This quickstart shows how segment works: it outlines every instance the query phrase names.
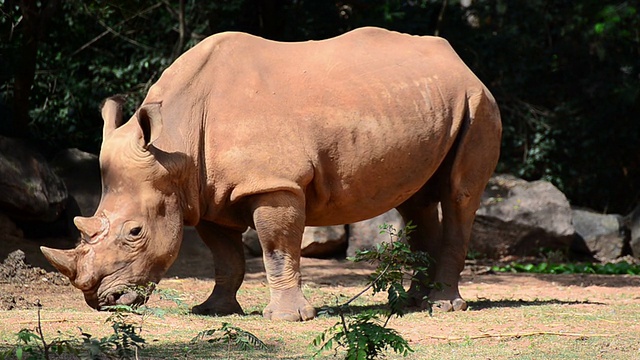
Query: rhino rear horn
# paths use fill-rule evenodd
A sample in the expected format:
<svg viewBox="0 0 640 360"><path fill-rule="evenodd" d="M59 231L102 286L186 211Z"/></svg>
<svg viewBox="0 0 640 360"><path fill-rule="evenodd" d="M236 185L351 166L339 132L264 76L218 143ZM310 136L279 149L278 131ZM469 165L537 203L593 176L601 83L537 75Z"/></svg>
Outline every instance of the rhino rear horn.
<svg viewBox="0 0 640 360"><path fill-rule="evenodd" d="M41 251L49 262L64 275L68 277L72 282L76 276L76 270L77 254L75 249L67 250L61 250L40 246Z"/></svg>
<svg viewBox="0 0 640 360"><path fill-rule="evenodd" d="M108 231L109 224L107 219L103 217L78 217L80 216L74 218L74 223L80 232L84 235L86 235L85 241L88 243L94 243L100 240L104 237Z"/></svg>

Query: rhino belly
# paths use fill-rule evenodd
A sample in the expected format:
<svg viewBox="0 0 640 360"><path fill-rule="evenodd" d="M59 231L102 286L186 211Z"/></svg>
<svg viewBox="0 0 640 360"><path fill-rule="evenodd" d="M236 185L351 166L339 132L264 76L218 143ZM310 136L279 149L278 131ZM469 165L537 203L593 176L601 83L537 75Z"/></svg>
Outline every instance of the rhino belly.
<svg viewBox="0 0 640 360"><path fill-rule="evenodd" d="M436 147L421 148L417 146L410 149L400 148L383 155L368 157L364 153L360 156L326 159L321 162L322 166L316 167L313 181L306 188L307 214L307 226L321 226L351 223L377 216L401 204L421 189L435 172L445 157L447 145Z"/></svg>

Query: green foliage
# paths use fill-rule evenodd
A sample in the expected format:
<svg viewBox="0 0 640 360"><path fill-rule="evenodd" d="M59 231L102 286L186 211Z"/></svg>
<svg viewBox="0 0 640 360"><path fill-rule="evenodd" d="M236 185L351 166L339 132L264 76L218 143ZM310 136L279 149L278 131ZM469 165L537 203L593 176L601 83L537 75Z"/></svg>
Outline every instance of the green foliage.
<svg viewBox="0 0 640 360"><path fill-rule="evenodd" d="M143 349L146 344L146 340L141 334L145 320L150 316L163 316L165 312L160 309L142 305L118 305L106 307L110 314L105 321L112 328L112 333L99 339L79 328L79 336L73 335L63 338L61 334L50 342L45 339L42 330L40 316L40 306L38 310L38 323L35 330L23 329L16 335L16 345L6 351L0 353L0 360L10 359L27 360L48 360L54 355L84 359L137 359L139 351ZM201 331L193 338L192 342L205 340L210 343L217 343L226 344L229 352L232 348L244 351L255 350L269 350L268 346L254 334L225 322L220 328ZM134 291L143 296L148 297L152 292L160 295L161 299L171 300L180 306L186 306L182 301L180 294L173 290L161 290L155 289L155 284L150 284L143 286L129 286L124 291Z"/></svg>
<svg viewBox="0 0 640 360"><path fill-rule="evenodd" d="M563 1L528 1L502 0L498 1L476 1L461 17L457 28L447 28L443 35L449 39L464 59L494 93L501 109L504 128L501 160L498 171L509 172L528 179L544 179L552 182L564 192L573 204L601 210L622 213L630 211L640 199L640 156L636 148L640 134L640 123L635 119L640 101L640 88L637 82L640 71L640 64L637 60L640 43L638 32L631 30L640 28L637 3L627 1L608 1L592 0L575 3ZM471 28L467 16L472 16L477 22Z"/></svg>
<svg viewBox="0 0 640 360"><path fill-rule="evenodd" d="M319 348L314 357L327 350L342 348L346 349L345 359L355 360L379 358L387 348L391 348L395 352L404 356L413 351L405 340L394 330L386 327L391 317L404 315L409 301L409 295L402 284L406 280L419 281L420 277L412 275L426 272L432 259L424 252L411 251L407 242L410 233L416 228L409 222L404 229L398 231L390 225L386 224L380 226L381 232L389 235L390 241L378 245L375 249L360 251L351 260L357 262L366 261L376 265L376 269L371 276L371 280L368 286L358 294L336 308L341 320L317 336L313 341L313 345ZM370 289L374 294L387 291L387 311L372 310L350 315L350 304ZM426 288L435 288L437 284L421 283ZM383 322L380 317L385 317Z"/></svg>
<svg viewBox="0 0 640 360"><path fill-rule="evenodd" d="M125 359L136 357L138 351L143 348L146 341L140 334L142 331L142 326L131 319L131 315L141 315L143 319L147 313L135 306L123 305L117 305L108 308L113 313L107 318L106 322L111 324L113 332L110 336L102 338L98 343L100 348L111 348L118 358ZM92 337L88 334L82 333L86 340Z"/></svg>
<svg viewBox="0 0 640 360"><path fill-rule="evenodd" d="M380 313L376 311L366 311L352 316L349 321L348 327L339 322L316 337L313 341L313 345L320 348L316 355L323 351L331 350L338 347L342 347L346 348L345 359L361 360L368 359L376 359L383 355L385 350L390 347L393 351L406 357L412 350L406 340L393 329L387 328L380 319Z"/></svg>
<svg viewBox="0 0 640 360"><path fill-rule="evenodd" d="M390 241L377 244L375 249L358 251L355 257L348 259L355 262L366 262L377 265L374 273L370 275L372 289L374 294L384 291L388 292L388 303L392 314L403 316L409 297L402 284L408 279L419 283L419 277L413 276L422 273L426 273L428 267L432 260L426 252L411 251L407 242L410 238L409 234L417 227L409 222L404 229L397 230L389 224L380 225L380 233L388 235ZM421 287L430 288L434 284L420 284Z"/></svg>
<svg viewBox="0 0 640 360"><path fill-rule="evenodd" d="M111 324L113 331L111 335L98 339L80 329L80 338L74 337L63 339L60 333L58 337L49 342L44 338L40 314L41 306L38 302L38 317L36 330L22 329L17 335L17 342L14 348L0 354L0 359L8 359L14 356L19 360L50 360L52 353L59 356L68 355L82 359L99 359L103 358L126 359L137 358L137 353L146 341L139 335L141 328L130 321L128 313L138 311L134 308L118 307L113 314L107 318L106 322Z"/></svg>
<svg viewBox="0 0 640 360"><path fill-rule="evenodd" d="M226 344L229 351L233 347L243 351L254 350L267 350L268 346L256 336L250 332L234 326L226 322L223 322L220 328L201 331L197 336L192 339L192 342L202 341L205 340L210 343L219 343Z"/></svg>
<svg viewBox="0 0 640 360"><path fill-rule="evenodd" d="M601 264L593 263L574 263L556 264L544 262L537 264L531 264L511 263L504 266L493 266L491 271L498 272L531 273L552 274L595 274L618 275L640 275L640 266L631 264L623 260L622 262Z"/></svg>
<svg viewBox="0 0 640 360"><path fill-rule="evenodd" d="M81 329L79 337L74 336L64 339L60 335L49 343L44 337L42 330L40 315L40 307L38 303L38 323L35 330L23 329L17 335L17 343L14 348L0 355L0 359L4 360L14 356L21 360L50 359L50 354L61 355L65 354L84 359L100 359L104 358L121 359L128 359L137 358L138 352L147 342L141 335L143 323L148 316L161 316L165 313L158 309L142 305L115 305L106 308L112 313L104 321L112 326L112 334L101 338L97 338ZM144 286L135 286L127 287L124 291L132 290L145 297L150 296L151 292L158 293L163 298L175 301L179 305L184 305L176 292L169 290L155 290L155 284L151 283Z"/></svg>

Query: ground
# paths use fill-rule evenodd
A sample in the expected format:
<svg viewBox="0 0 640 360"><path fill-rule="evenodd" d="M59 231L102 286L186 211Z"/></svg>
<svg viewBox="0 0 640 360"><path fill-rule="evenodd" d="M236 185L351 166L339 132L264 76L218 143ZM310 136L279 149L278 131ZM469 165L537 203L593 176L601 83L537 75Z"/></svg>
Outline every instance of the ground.
<svg viewBox="0 0 640 360"><path fill-rule="evenodd" d="M471 305L469 311L460 313L435 313L432 317L424 312L415 312L390 322L416 351L408 358L495 359L527 358L640 359L640 276L492 274L486 267L470 265L462 275L461 292ZM261 258L248 258L246 279L237 297L248 315L217 318L191 315L177 305L153 295L149 305L167 309L165 317L148 317L142 326L149 348L157 347L163 356L153 351L147 358L203 358L189 341L201 330L220 327L221 322L229 322L255 334L272 347L270 352L249 355L227 351L224 356L231 358L270 358L307 359L315 352L309 345L316 335L336 322L337 317L322 317L309 322L290 324L270 322L258 316L268 300L268 289ZM42 324L45 334L52 338L59 332L78 336L77 328L102 337L111 330L105 322L109 314L92 310L84 302L81 292L69 285L67 280L48 265L38 250L41 241L23 240L7 240L0 252L0 261L18 247L24 252L26 265L16 253L0 267L0 348L14 344L16 333L23 328L33 329L37 323L37 301L42 305ZM314 306L332 305L356 293L364 287L372 268L344 260L302 259L304 292ZM213 269L208 251L201 243L192 241L183 245L180 256L160 285L160 289L174 289L188 307L196 305L207 297L213 285L211 277ZM368 295L355 306L361 308L385 302L384 295ZM325 353L331 359L334 353Z"/></svg>

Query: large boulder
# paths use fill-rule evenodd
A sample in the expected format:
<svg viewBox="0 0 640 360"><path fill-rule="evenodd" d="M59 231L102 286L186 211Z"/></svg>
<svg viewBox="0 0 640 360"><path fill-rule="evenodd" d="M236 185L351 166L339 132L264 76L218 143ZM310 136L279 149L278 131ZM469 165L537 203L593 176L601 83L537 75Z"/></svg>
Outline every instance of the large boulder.
<svg viewBox="0 0 640 360"><path fill-rule="evenodd" d="M68 215L94 216L101 197L101 178L99 161L98 156L75 148L63 150L59 153L49 162L54 171L65 183L70 198L69 211L78 213Z"/></svg>
<svg viewBox="0 0 640 360"><path fill-rule="evenodd" d="M624 221L626 226L629 231L630 235L630 249L634 257L640 258L640 203L629 215L625 217Z"/></svg>
<svg viewBox="0 0 640 360"><path fill-rule="evenodd" d="M470 250L490 258L499 258L510 255L520 256L527 255L536 255L541 249L568 250L573 240L575 232L572 222L572 210L568 201L563 193L550 183L545 181L538 181L528 182L510 175L497 175L491 178L483 195L482 202L477 214L473 229Z"/></svg>
<svg viewBox="0 0 640 360"><path fill-rule="evenodd" d="M380 234L380 226L386 223L393 226L397 230L403 229L405 225L401 215L394 209L389 211L371 219L358 222L349 225L348 230L348 239L347 256L351 257L355 256L356 252L360 250L372 249L377 244L384 241L390 241L389 234Z"/></svg>
<svg viewBox="0 0 640 360"><path fill-rule="evenodd" d="M344 254L347 247L347 233L344 225L337 225L339 226L306 227L303 236L302 242L301 255L305 257L320 258L325 258L334 256L338 254Z"/></svg>
<svg viewBox="0 0 640 360"><path fill-rule="evenodd" d="M257 232L252 228L248 228L242 235L243 244L244 244L245 253L252 256L262 256L262 249L259 240Z"/></svg>
<svg viewBox="0 0 640 360"><path fill-rule="evenodd" d="M303 236L301 247L301 255L305 257L318 258L323 258L336 256L345 252L347 244L347 239L346 230L344 225L336 226L314 227L306 227ZM262 250L256 230L249 228L243 234L243 241L246 253L253 256L262 256Z"/></svg>
<svg viewBox="0 0 640 360"><path fill-rule="evenodd" d="M8 237L19 238L23 238L23 231L19 228L16 225L9 217L2 213L0 213L0 241Z"/></svg>
<svg viewBox="0 0 640 360"><path fill-rule="evenodd" d="M600 214L592 211L580 209L573 209L573 223L577 237L576 241L582 241L592 255L597 259L603 261L610 261L618 258L627 255L628 242L622 216L614 214Z"/></svg>
<svg viewBox="0 0 640 360"><path fill-rule="evenodd" d="M0 208L6 215L15 220L46 222L51 222L59 218L65 207L67 199L67 192L64 182L51 170L44 157L24 142L0 136L0 191Z"/></svg>

